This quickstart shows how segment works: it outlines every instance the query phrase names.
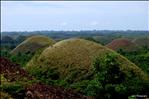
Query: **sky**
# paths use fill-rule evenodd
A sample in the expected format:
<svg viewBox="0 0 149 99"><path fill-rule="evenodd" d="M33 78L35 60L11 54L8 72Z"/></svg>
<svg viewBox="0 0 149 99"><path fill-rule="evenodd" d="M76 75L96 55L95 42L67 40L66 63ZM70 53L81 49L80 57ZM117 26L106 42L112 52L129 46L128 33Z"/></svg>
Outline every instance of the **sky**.
<svg viewBox="0 0 149 99"><path fill-rule="evenodd" d="M149 30L149 1L2 1L1 4L1 31L22 31L53 30L105 30Z"/></svg>

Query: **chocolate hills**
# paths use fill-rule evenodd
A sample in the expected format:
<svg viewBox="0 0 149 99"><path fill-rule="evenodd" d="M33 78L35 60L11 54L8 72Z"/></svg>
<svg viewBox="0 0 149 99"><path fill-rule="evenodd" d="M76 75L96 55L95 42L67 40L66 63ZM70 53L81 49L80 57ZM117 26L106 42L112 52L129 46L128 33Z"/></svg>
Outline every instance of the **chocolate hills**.
<svg viewBox="0 0 149 99"><path fill-rule="evenodd" d="M120 39L116 39L114 40L110 43L105 46L111 49L117 51L121 49L127 51L133 51L138 49L138 46L136 44L125 38L118 38Z"/></svg>
<svg viewBox="0 0 149 99"><path fill-rule="evenodd" d="M136 75L142 79L146 78L147 77L141 69L131 62L124 57L109 49L97 43L92 42L87 40L79 39L69 39L58 42L51 47L46 48L41 54L35 57L27 64L26 69L30 72L36 70L41 73L42 72L43 74L47 75L48 70L49 71L53 71L57 73L56 78L53 79L65 79L69 76L71 75L75 75L75 77L70 79L72 79L72 82L81 81L79 80L84 79L84 77L88 75L93 76L92 73L92 68L91 66L93 62L96 57L104 57L105 54L109 53L113 53L117 55L118 57L117 62L118 60L121 64L120 67L121 71L125 72L126 74L130 72L131 71L133 71L134 75ZM48 80L52 78L48 78L47 76L46 76Z"/></svg>
<svg viewBox="0 0 149 99"><path fill-rule="evenodd" d="M20 52L21 53L31 52L35 52L37 50L41 48L48 47L46 46L52 45L56 42L55 41L45 36L39 35L35 35L37 36L32 36L28 38L20 44L14 49L10 52L13 54L16 54Z"/></svg>

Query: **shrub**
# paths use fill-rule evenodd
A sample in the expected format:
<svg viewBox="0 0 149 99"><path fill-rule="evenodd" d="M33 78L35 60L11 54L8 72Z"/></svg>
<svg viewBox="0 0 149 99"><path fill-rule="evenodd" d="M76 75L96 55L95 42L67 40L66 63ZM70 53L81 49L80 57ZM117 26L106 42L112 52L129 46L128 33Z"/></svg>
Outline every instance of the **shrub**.
<svg viewBox="0 0 149 99"><path fill-rule="evenodd" d="M120 68L120 65L121 63L117 61L117 55L113 54L108 54L104 56L106 57L98 58L96 59L93 65L94 69L94 70L96 73L96 78L98 79L98 83L100 83L103 88L97 92L97 98L113 99L117 99L121 98L125 99L129 96L133 94L147 94L147 90L149 87L149 85L148 80L143 80L143 81L137 76L132 72L134 71L129 71L129 76L124 73Z"/></svg>

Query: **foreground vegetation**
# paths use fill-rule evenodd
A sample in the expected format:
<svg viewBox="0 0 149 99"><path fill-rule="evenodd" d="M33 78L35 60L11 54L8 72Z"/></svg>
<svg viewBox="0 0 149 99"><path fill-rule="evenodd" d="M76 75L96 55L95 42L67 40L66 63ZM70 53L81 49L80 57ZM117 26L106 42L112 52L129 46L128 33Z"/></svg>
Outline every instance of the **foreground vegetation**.
<svg viewBox="0 0 149 99"><path fill-rule="evenodd" d="M117 52L119 53L127 58L138 66L147 73L149 74L149 47L143 47L139 49L140 50L128 52L121 49Z"/></svg>

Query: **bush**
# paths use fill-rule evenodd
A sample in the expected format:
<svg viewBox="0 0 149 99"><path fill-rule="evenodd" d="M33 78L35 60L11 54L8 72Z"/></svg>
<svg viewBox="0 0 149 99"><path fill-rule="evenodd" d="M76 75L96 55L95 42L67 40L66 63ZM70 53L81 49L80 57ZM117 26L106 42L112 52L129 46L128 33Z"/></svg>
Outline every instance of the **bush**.
<svg viewBox="0 0 149 99"><path fill-rule="evenodd" d="M1 82L0 91L9 93L13 98L18 99L24 99L25 95L26 87L32 85L33 83L37 83L39 82L35 79L31 80L27 80L22 78L22 80L16 81L11 82L2 75L1 76Z"/></svg>
<svg viewBox="0 0 149 99"><path fill-rule="evenodd" d="M7 50L1 50L1 57L4 57L10 59L11 61L16 63L23 67L26 66L27 62L31 59L34 54L35 53L24 53L12 54L8 53L11 51Z"/></svg>
<svg viewBox="0 0 149 99"><path fill-rule="evenodd" d="M39 81L52 85L62 86L69 89L73 89L77 91L78 92L82 93L85 95L89 96L93 96L97 98L98 99L118 99L120 98L125 99L134 94L144 94L148 95L147 91L149 87L149 85L148 81L142 80L137 76L135 74L133 70L128 70L126 75L126 72L122 71L120 67L121 65L120 61L117 61L119 57L117 54L112 53L110 54L106 54L102 57L97 57L94 61L92 65L92 74L90 71L90 74L85 73L84 78L80 78L82 79L78 81L73 81L74 77L78 74L76 74L78 71L72 73L63 79L60 79L59 77L59 73L55 71L57 70L51 69L39 68L33 69L34 65L30 70L29 68L31 74L35 76Z"/></svg>
<svg viewBox="0 0 149 99"><path fill-rule="evenodd" d="M98 83L100 83L103 89L100 89L100 90L96 92L97 98L114 99L120 99L118 98L125 99L129 97L127 96L138 94L144 94L148 95L147 90L149 88L149 84L147 80L145 81L144 79L144 81L140 79L135 75L134 75L133 71L129 71L129 76L126 76L124 72L120 70L120 64L122 64L118 62L117 59L118 58L117 55L113 54L108 54L104 56L106 57L101 58L97 58L93 64L94 70L96 73L96 78L98 79Z"/></svg>
<svg viewBox="0 0 149 99"><path fill-rule="evenodd" d="M121 49L117 52L119 53L127 58L138 66L147 73L149 74L149 66L148 68L149 64L149 48L147 47L143 47L139 49L140 50L129 52L125 51Z"/></svg>
<svg viewBox="0 0 149 99"><path fill-rule="evenodd" d="M0 91L0 98L3 99L14 99L11 97L12 96L7 93Z"/></svg>

